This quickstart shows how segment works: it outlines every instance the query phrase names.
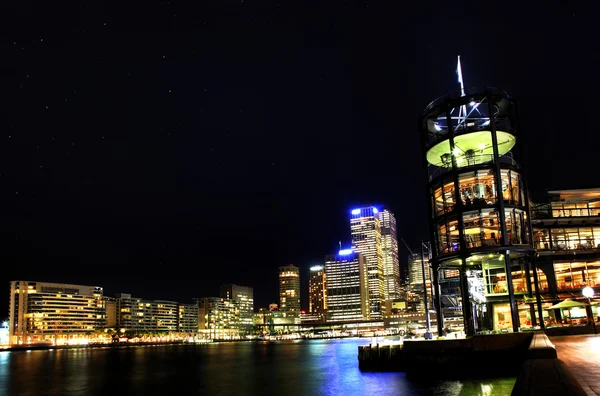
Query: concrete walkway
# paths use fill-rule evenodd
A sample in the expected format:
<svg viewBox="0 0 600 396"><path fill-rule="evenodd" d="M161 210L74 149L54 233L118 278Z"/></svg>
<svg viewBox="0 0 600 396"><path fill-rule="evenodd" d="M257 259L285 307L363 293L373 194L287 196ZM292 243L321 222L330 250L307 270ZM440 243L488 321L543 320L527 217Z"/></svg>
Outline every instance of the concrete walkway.
<svg viewBox="0 0 600 396"><path fill-rule="evenodd" d="M555 345L558 355L558 359L562 360L587 393L590 395L600 395L600 335L575 335L571 336L562 336L550 337L551 342Z"/></svg>

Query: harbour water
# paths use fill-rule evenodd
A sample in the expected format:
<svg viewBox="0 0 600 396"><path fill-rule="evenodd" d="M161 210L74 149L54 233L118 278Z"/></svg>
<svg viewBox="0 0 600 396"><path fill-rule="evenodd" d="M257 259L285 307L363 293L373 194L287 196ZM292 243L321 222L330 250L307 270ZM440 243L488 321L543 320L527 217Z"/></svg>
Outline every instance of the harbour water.
<svg viewBox="0 0 600 396"><path fill-rule="evenodd" d="M193 395L445 395L489 395L497 396L510 395L516 378L471 379L456 381L411 378L404 373L363 373L358 369L357 348L369 341L364 339L344 339L340 340L299 340L295 341L219 343L201 345L145 346L118 348L90 348L37 351L0 352L0 395L168 395L172 394Z"/></svg>

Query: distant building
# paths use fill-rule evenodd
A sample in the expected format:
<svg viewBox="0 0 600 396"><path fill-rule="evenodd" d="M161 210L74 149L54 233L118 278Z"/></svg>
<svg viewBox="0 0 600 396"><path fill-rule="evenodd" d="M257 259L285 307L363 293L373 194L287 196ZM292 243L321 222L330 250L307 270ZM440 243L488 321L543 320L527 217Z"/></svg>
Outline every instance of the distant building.
<svg viewBox="0 0 600 396"><path fill-rule="evenodd" d="M398 244L396 220L394 216L389 210L386 209L379 212L378 215L380 224L383 268L384 290L384 300L390 301L401 297L400 277L400 273L398 251Z"/></svg>
<svg viewBox="0 0 600 396"><path fill-rule="evenodd" d="M315 315L313 314L323 315L327 308L326 289L326 278L324 268L323 266L312 266L309 271L309 313Z"/></svg>
<svg viewBox="0 0 600 396"><path fill-rule="evenodd" d="M352 210L350 219L352 243L353 250L362 254L367 263L368 279L369 313L371 319L381 319L385 310L385 295L382 244L381 231L379 217L379 210L374 207L365 207Z"/></svg>
<svg viewBox="0 0 600 396"><path fill-rule="evenodd" d="M240 286L231 284L221 286L220 293L221 298L231 299L236 304L239 311L239 322L238 324L240 332L244 335L251 334L253 325L254 302L253 297L253 287Z"/></svg>
<svg viewBox="0 0 600 396"><path fill-rule="evenodd" d="M370 319L370 313L368 303L368 288L367 267L366 258L361 254L356 252L341 250L338 255L330 255L325 257L325 274L327 281L327 321L332 322L341 321L364 320Z"/></svg>
<svg viewBox="0 0 600 396"><path fill-rule="evenodd" d="M239 338L238 317L236 311L235 303L230 299L215 297L205 297L197 300L199 312L199 331L205 338L216 339L235 339Z"/></svg>
<svg viewBox="0 0 600 396"><path fill-rule="evenodd" d="M193 303L191 304L180 304L178 307L178 323L177 328L178 332L191 333L198 333L199 317L199 311L198 304Z"/></svg>
<svg viewBox="0 0 600 396"><path fill-rule="evenodd" d="M159 300L151 301L133 297L129 294L117 294L116 302L117 320L117 327L126 331L143 332L153 331L166 332L172 332L177 331L178 315L178 303L173 301Z"/></svg>
<svg viewBox="0 0 600 396"><path fill-rule="evenodd" d="M285 317L299 317L300 311L300 281L299 268L293 265L279 267L279 284L280 306L280 310Z"/></svg>
<svg viewBox="0 0 600 396"><path fill-rule="evenodd" d="M87 332L104 328L106 321L103 291L101 287L17 280L10 283L9 332L10 343L15 344L23 344L47 340L60 344L77 335L83 336Z"/></svg>
<svg viewBox="0 0 600 396"><path fill-rule="evenodd" d="M116 328L117 324L116 306L116 302L115 298L109 297L104 297L105 301L106 317L106 327L111 329Z"/></svg>

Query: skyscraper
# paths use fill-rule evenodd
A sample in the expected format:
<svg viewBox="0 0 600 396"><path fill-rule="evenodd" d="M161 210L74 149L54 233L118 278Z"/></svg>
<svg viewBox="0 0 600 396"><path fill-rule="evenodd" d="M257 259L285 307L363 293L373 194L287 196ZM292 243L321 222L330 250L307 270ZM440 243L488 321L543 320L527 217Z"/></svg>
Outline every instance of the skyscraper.
<svg viewBox="0 0 600 396"><path fill-rule="evenodd" d="M323 314L327 308L326 293L326 278L323 266L314 266L310 268L309 279L309 312L313 314Z"/></svg>
<svg viewBox="0 0 600 396"><path fill-rule="evenodd" d="M341 250L337 255L330 255L325 257L325 274L327 281L327 322L355 320L365 320L370 318L370 313L368 307L368 284L366 274L366 262L364 256L349 249L345 250Z"/></svg>
<svg viewBox="0 0 600 396"><path fill-rule="evenodd" d="M385 306L382 247L382 241L378 209L372 206L352 210L350 222L351 227L352 247L354 251L362 254L365 258L367 267L369 310L371 319L378 319L382 318Z"/></svg>
<svg viewBox="0 0 600 396"><path fill-rule="evenodd" d="M233 300L234 303L239 311L239 327L241 335L246 335L251 333L253 324L254 303L253 302L253 287L240 286L231 284L221 286L220 291L220 297Z"/></svg>
<svg viewBox="0 0 600 396"><path fill-rule="evenodd" d="M392 300L400 298L401 293L400 282L400 275L398 251L398 246L396 220L394 216L389 210L386 209L379 212L379 217L381 233L383 269L384 287L384 296L385 300Z"/></svg>
<svg viewBox="0 0 600 396"><path fill-rule="evenodd" d="M300 285L299 268L293 265L279 267L279 279L280 311L287 317L298 317L300 312Z"/></svg>

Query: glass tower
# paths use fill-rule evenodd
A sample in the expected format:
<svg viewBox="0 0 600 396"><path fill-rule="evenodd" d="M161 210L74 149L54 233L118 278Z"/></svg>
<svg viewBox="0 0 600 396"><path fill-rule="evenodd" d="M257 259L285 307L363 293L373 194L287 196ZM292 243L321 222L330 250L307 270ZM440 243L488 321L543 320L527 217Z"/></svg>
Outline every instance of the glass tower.
<svg viewBox="0 0 600 396"><path fill-rule="evenodd" d="M533 294L537 280L531 236L531 230L526 182L518 160L518 136L520 132L517 119L516 102L504 90L488 87L481 90L454 95L443 96L430 104L421 117L420 128L429 199L430 223L433 256L432 263L434 284L439 285L440 271L459 270L462 309L465 329L468 335L484 331L518 331L531 317L534 327L536 321ZM441 316L440 297L436 295L436 310ZM542 311L538 292L536 293L538 312ZM438 332L443 328L443 318L438 319ZM439 287L435 287L434 292L439 295Z"/></svg>
<svg viewBox="0 0 600 396"><path fill-rule="evenodd" d="M379 219L381 232L384 288L384 298L386 301L400 298L401 294L400 283L400 275L398 251L398 246L396 220L394 216L389 210L386 209L379 212Z"/></svg>
<svg viewBox="0 0 600 396"><path fill-rule="evenodd" d="M366 260L368 285L369 315L372 319L382 319L385 308L385 294L382 242L381 230L378 209L372 206L352 210L350 220L352 244L352 250L362 254Z"/></svg>

